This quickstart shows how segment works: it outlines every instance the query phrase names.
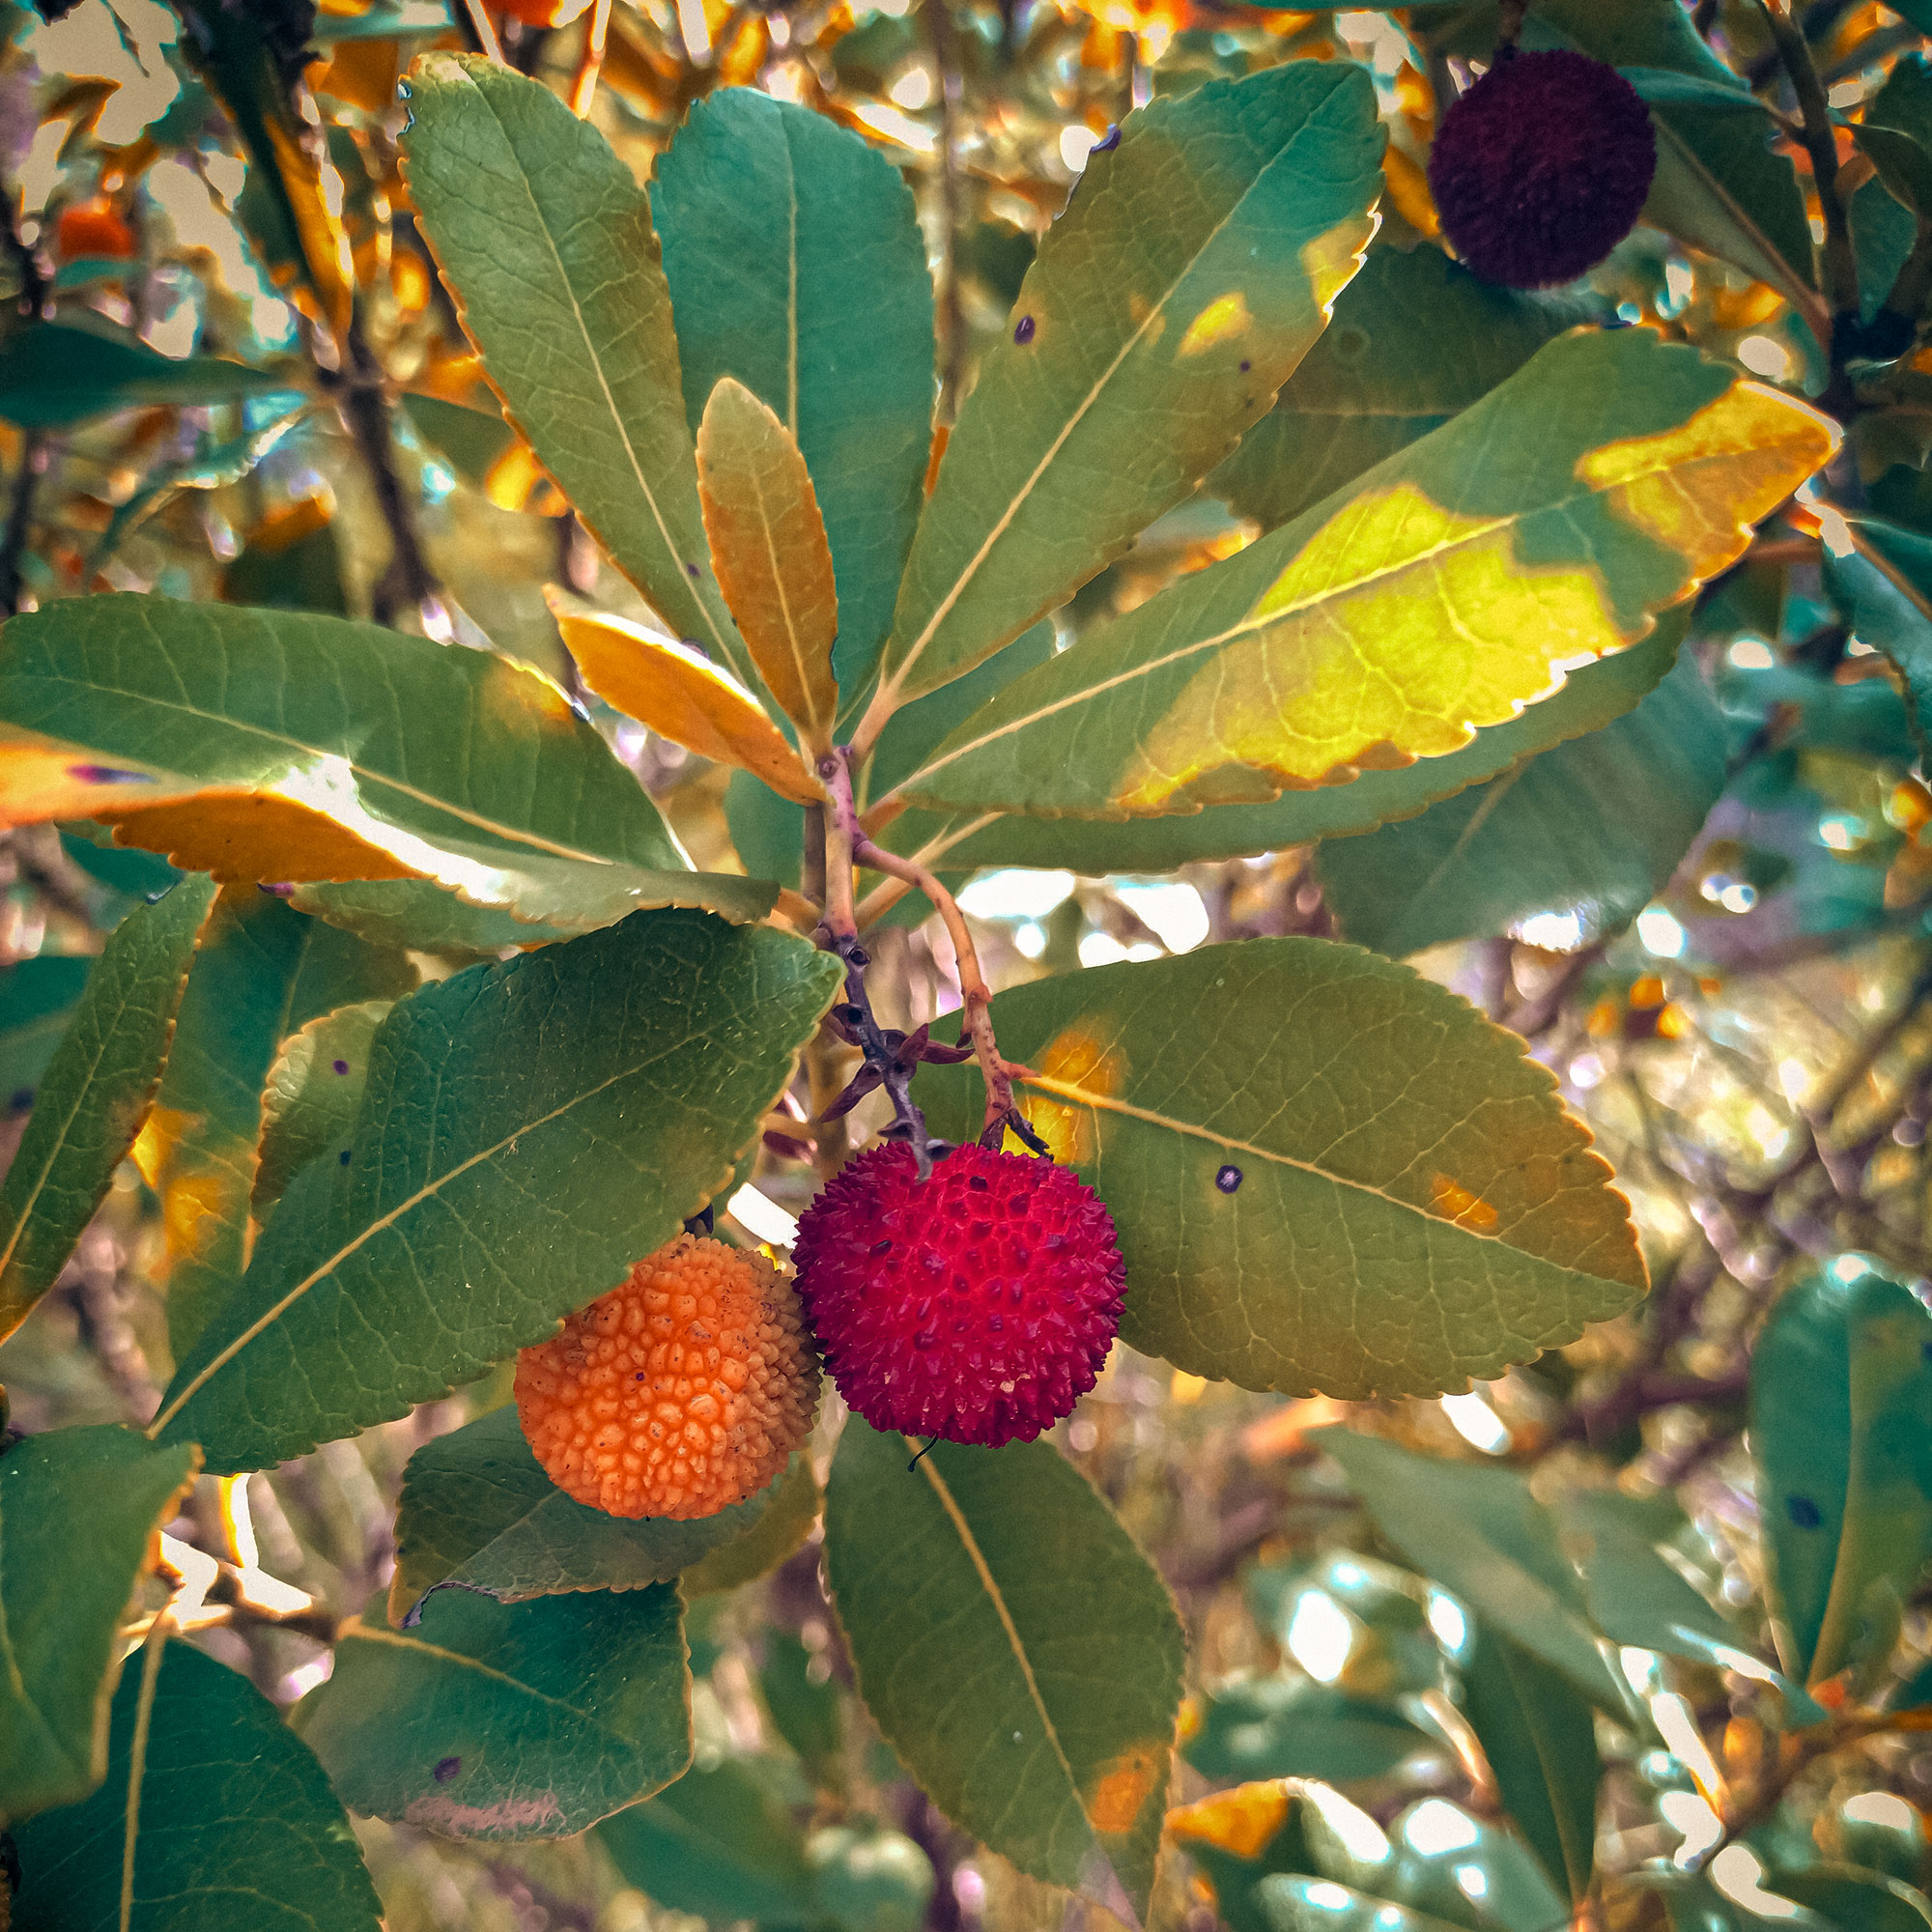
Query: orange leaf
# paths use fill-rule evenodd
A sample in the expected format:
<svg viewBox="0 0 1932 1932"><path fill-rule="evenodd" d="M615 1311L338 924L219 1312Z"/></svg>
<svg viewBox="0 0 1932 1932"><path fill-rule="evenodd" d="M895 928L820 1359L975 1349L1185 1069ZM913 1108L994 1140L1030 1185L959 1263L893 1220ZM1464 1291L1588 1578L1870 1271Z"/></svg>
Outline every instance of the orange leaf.
<svg viewBox="0 0 1932 1932"><path fill-rule="evenodd" d="M783 797L802 803L822 803L823 793L799 757L750 693L700 654L619 617L557 612L563 638L590 690L664 737L706 757L746 768Z"/></svg>
<svg viewBox="0 0 1932 1932"><path fill-rule="evenodd" d="M810 748L820 754L831 751L838 696L831 666L838 621L833 562L815 493L802 454L786 426L750 390L726 376L712 388L696 440L701 511L719 583L760 674Z"/></svg>

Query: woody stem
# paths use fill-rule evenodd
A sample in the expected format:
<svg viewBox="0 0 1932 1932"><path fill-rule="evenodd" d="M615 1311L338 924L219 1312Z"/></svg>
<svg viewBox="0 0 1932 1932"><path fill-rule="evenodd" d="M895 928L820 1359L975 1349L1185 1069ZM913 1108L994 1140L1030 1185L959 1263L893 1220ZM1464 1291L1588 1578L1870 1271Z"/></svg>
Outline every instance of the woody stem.
<svg viewBox="0 0 1932 1932"><path fill-rule="evenodd" d="M922 1111L910 1097L911 1066L903 1064L871 1009L864 976L870 959L858 941L854 905L854 866L857 848L865 842L859 830L847 748L820 756L816 769L827 789L830 804L823 810L825 865L825 912L818 928L820 946L838 955L846 970L846 1005L840 1017L893 1102L896 1125L912 1148L921 1181L929 1177L932 1165L930 1139Z"/></svg>
<svg viewBox="0 0 1932 1932"><path fill-rule="evenodd" d="M1013 1105L1011 1068L1000 1054L990 1016L990 994L969 927L952 895L928 868L914 860L881 849L861 834L854 843L854 857L864 865L902 880L923 892L938 910L953 945L963 1003L965 1032L972 1042L984 1080L986 1102L980 1144L997 1151L1009 1124L1031 1145L1038 1145Z"/></svg>

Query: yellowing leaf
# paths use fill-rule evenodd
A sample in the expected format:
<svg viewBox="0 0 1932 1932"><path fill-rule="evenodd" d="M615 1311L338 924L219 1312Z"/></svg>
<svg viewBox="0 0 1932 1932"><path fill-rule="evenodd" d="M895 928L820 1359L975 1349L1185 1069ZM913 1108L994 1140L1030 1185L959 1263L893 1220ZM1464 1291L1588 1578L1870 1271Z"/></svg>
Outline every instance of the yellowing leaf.
<svg viewBox="0 0 1932 1932"><path fill-rule="evenodd" d="M1067 208L1043 237L1003 337L989 349L945 450L906 564L883 663L888 709L953 680L1015 638L1126 549L1142 527L1185 497L1272 405L1277 391L1321 335L1336 296L1356 270L1374 229L1383 139L1366 73L1349 62L1297 61L1160 99L1126 118L1117 142L1093 154Z"/></svg>
<svg viewBox="0 0 1932 1932"><path fill-rule="evenodd" d="M117 842L158 853L185 870L207 871L223 883L267 880L284 884L427 876L309 805L268 791L211 789L193 796L123 810L93 809L93 817L114 828Z"/></svg>
<svg viewBox="0 0 1932 1932"><path fill-rule="evenodd" d="M817 782L753 697L724 671L696 653L619 617L564 613L558 615L559 628L586 684L600 696L668 739L704 756L743 767L783 796L807 804L823 799Z"/></svg>
<svg viewBox="0 0 1932 1932"><path fill-rule="evenodd" d="M1205 1843L1248 1860L1258 1856L1287 1821L1291 1804L1290 1781L1278 1778L1244 1783L1169 1811L1165 1821L1166 1833L1177 1840Z"/></svg>
<svg viewBox="0 0 1932 1932"><path fill-rule="evenodd" d="M1190 1373L1245 1386L1354 1398L1456 1392L1632 1306L1647 1279L1628 1208L1583 1127L1566 1113L1548 1071L1526 1058L1522 1041L1407 968L1342 944L1304 939L1260 939L1048 978L997 995L991 1011L1003 1053L1021 1065L1014 1092L1034 1129L1098 1192L1113 1217L1128 1282L1121 1340ZM935 1133L957 1140L983 1109L976 1069L923 1066L916 1090Z"/></svg>
<svg viewBox="0 0 1932 1932"><path fill-rule="evenodd" d="M1623 650L1745 550L1751 528L1832 455L1839 433L1818 412L1640 330L1574 331L1551 342L1482 401L1240 554L1191 577L1009 685L899 784L900 795L936 808L1122 818L1259 799L1449 753L1562 686L1565 669Z"/></svg>
<svg viewBox="0 0 1932 1932"><path fill-rule="evenodd" d="M795 439L771 410L740 383L725 377L712 390L696 435L696 456L701 508L716 577L759 673L810 750L829 753L839 696L831 666L838 616L833 560L810 477Z"/></svg>

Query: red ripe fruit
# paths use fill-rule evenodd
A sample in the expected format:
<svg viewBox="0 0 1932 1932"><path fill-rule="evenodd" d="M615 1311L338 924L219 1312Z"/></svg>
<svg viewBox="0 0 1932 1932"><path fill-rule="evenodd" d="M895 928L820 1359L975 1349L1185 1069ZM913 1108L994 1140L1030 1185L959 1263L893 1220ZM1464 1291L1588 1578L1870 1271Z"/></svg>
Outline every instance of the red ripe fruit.
<svg viewBox="0 0 1932 1932"><path fill-rule="evenodd" d="M1467 267L1488 280L1520 288L1540 288L1569 282L1603 261L1637 222L1656 168L1656 139L1644 100L1614 69L1578 52L1502 52L1491 69L1450 106L1435 136L1429 167L1430 187L1445 233Z"/></svg>
<svg viewBox="0 0 1932 1932"><path fill-rule="evenodd" d="M835 1382L850 1406L877 1429L990 1446L1036 1437L1094 1385L1116 1333L1125 1291L1112 1218L1074 1172L1043 1159L963 1147L942 1159L923 1184L908 1147L883 1143L856 1158L830 1181L802 1219L794 1255L798 1291Z"/></svg>

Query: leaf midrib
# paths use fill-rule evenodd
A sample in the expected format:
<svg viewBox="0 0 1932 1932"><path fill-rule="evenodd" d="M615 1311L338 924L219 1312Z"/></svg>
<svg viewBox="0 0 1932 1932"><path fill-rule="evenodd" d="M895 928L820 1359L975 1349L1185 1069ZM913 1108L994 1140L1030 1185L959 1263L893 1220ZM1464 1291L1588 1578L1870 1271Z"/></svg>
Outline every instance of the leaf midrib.
<svg viewBox="0 0 1932 1932"><path fill-rule="evenodd" d="M1368 1195L1395 1208L1434 1224L1449 1228L1477 1240L1492 1242L1512 1252L1572 1273L1588 1273L1571 1264L1553 1261L1509 1242L1501 1233L1485 1233L1454 1217L1439 1215L1373 1184L1255 1143L1220 1133L1202 1124L1086 1090L1075 1083L1029 1072L1015 1075L1015 1085L1036 1089L1062 1100L1130 1119L1317 1178L1336 1186Z"/></svg>
<svg viewBox="0 0 1932 1932"><path fill-rule="evenodd" d="M570 861L608 867L618 863L610 857L562 844L440 798L364 765L355 757L200 706L97 681L84 684L64 676L49 676L40 681L49 686L70 686L78 695L118 697L133 704L209 724L271 746L318 759L340 759L360 781L394 793L502 839ZM275 791L289 803L328 815L305 800ZM433 833L413 833L399 824L396 829L433 841ZM257 782L248 787L255 792L271 792L273 787ZM223 781L213 781L196 790L213 788ZM86 740L61 740L84 745Z"/></svg>
<svg viewBox="0 0 1932 1932"><path fill-rule="evenodd" d="M494 120L515 164L516 177L552 257L560 283L566 293L587 356L639 488L668 556L674 565L678 560L679 546L672 540L655 494L643 471L628 424L617 408L597 345L592 339L572 281L566 270L548 220L532 190L527 173L519 159L517 145L489 93L470 79L470 84ZM733 655L706 600L694 593L693 600L703 615L720 651L728 663Z"/></svg>
<svg viewBox="0 0 1932 1932"><path fill-rule="evenodd" d="M939 1470L913 1437L901 1437L916 1453L917 1465L924 1474L964 1550L988 1600L994 1609L1023 1679L1029 1696L1082 1817L1091 1832L1094 1829L1080 1794L1079 1783L1041 1693L1023 1642L1001 1589L965 1517Z"/></svg>
<svg viewBox="0 0 1932 1932"><path fill-rule="evenodd" d="M898 665L886 671L885 687L895 694L902 692L914 668L1065 445L1157 319L1164 322L1165 306L1276 166L1287 163L1321 114L1334 99L1338 89L1331 89L1307 114L1287 141L1263 164L1185 262L1065 422L1035 468L1002 512Z"/></svg>
<svg viewBox="0 0 1932 1932"><path fill-rule="evenodd" d="M1620 476L1605 489L1585 489L1509 516L1492 519L1378 568L1293 604L1277 607L1259 616L1252 611L1227 630L1184 645L1068 694L996 727L932 760L898 781L892 795L913 797L919 783L961 757L1063 712L1085 704L1199 654L1215 650L1247 635L1296 619L1332 602L1350 599L1404 573L1425 567L1453 553L1537 519L1566 514L1573 505L1605 497L1656 474L1677 474L1727 460L1730 453L1721 451L1684 463L1662 463ZM1657 611L1671 608L1694 587L1686 559L1686 582L1675 599L1659 605ZM1654 610L1625 650L1644 637L1656 621ZM1306 553L1306 546L1283 564L1283 575Z"/></svg>
<svg viewBox="0 0 1932 1932"><path fill-rule="evenodd" d="M152 1442L191 1398L314 1287L338 1270L355 1252L475 1167L497 1156L524 1134L538 1132L619 1083L637 1077L653 1065L688 1047L696 1037L687 1032L633 1065L619 1069L595 1086L581 1091L546 1114L516 1125L498 1140L434 1178L357 1233L298 1282L218 1352L156 1417L145 1433Z"/></svg>

